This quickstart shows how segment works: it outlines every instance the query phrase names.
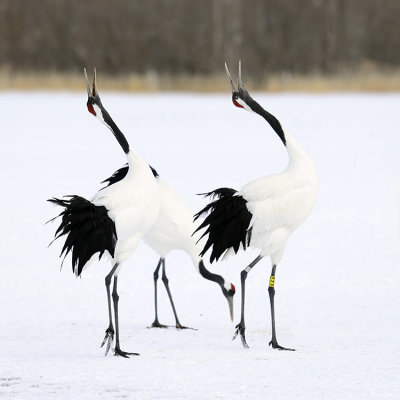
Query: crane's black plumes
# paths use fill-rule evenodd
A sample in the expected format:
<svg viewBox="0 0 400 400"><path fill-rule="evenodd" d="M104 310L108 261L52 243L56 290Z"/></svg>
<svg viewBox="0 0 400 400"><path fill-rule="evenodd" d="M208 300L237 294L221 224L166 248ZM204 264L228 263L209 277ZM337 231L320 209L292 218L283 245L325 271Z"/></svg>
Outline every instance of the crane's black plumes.
<svg viewBox="0 0 400 400"><path fill-rule="evenodd" d="M129 168L128 164L126 164L126 165L117 170L113 173L114 174L100 183L107 183L106 187L110 186L124 179L128 172Z"/></svg>
<svg viewBox="0 0 400 400"><path fill-rule="evenodd" d="M56 218L62 217L61 223L55 234L55 240L66 234L65 242L61 252L60 257L64 254L64 259L71 250L72 252L72 270L79 277L85 265L91 258L94 254L99 253L100 260L105 251L108 251L112 258L114 256L115 244L117 239L117 235L114 221L108 216L107 209L103 206L97 206L82 197L74 195L75 196L65 196L66 199L51 198L48 201L65 208Z"/></svg>
<svg viewBox="0 0 400 400"><path fill-rule="evenodd" d="M224 254L226 250L233 248L236 254L242 244L244 250L249 244L251 230L249 228L252 216L246 205L247 201L242 196L238 195L236 190L229 188L221 188L204 194L206 197L217 198L200 211L193 217L195 221L202 215L209 214L195 232L207 227L206 231L203 233L202 237L208 234L208 239L200 255L202 258L209 248L212 247L210 262L217 260Z"/></svg>
<svg viewBox="0 0 400 400"><path fill-rule="evenodd" d="M128 164L125 164L124 166L114 172L113 175L101 182L102 183L107 183L106 187L110 186L124 179L127 174L129 170L129 168ZM154 177L157 178L159 175L155 169L151 166L149 166L152 172Z"/></svg>

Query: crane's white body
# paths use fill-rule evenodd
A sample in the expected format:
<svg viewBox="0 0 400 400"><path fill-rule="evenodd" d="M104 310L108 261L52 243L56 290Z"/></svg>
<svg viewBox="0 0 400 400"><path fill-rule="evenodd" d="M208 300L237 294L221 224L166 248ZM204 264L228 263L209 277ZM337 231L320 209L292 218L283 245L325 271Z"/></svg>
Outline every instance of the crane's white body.
<svg viewBox="0 0 400 400"><path fill-rule="evenodd" d="M272 338L269 343L274 348L282 350L292 350L279 345L276 338L274 297L275 293L275 276L277 264L281 261L287 241L290 235L309 215L314 205L317 194L317 176L313 162L305 150L289 135L284 132L278 119L266 110L251 97L243 85L241 77L241 64L239 60L238 83L236 88L225 62L225 66L232 90L232 101L235 106L257 114L265 119L278 136L288 151L289 161L288 167L281 173L267 176L253 181L243 186L239 192L228 188L220 188L207 194L211 197L219 197L196 214L197 218L205 212L209 215L199 227L206 228L207 242L201 254L212 247L211 261L238 251L240 247L245 248L249 246L259 249L261 253L241 273L242 298L241 305L241 319L236 328L234 338L240 335L244 347L248 348L245 336L245 282L248 274L257 263L266 256L271 256L272 267L268 290L271 308Z"/></svg>
<svg viewBox="0 0 400 400"><path fill-rule="evenodd" d="M106 355L109 350L116 334L114 351L115 355L126 357L139 354L122 351L120 347L118 307L119 296L117 290L118 274L122 264L135 250L145 234L155 222L159 212L160 204L158 187L151 168L137 152L130 146L125 137L101 103L96 86L96 69L91 89L84 69L88 96L87 105L88 111L108 127L122 148L127 158L129 168L123 179L102 189L89 201L80 196L69 196L70 200L51 199L50 201L64 207L62 222L56 233L56 238L67 235L63 250L67 254L72 250L72 263L74 272L79 275L97 256L101 257L106 252L113 257L111 270L105 279L108 308L109 325L106 331L101 347L106 345ZM113 309L111 303L111 292L110 288L112 279L113 283L112 295ZM116 329L114 327L112 315L113 311Z"/></svg>
<svg viewBox="0 0 400 400"><path fill-rule="evenodd" d="M129 166L129 171L124 179L99 191L96 195L92 202L96 205L101 205L107 208L109 216L115 223L118 240L117 239L113 262L119 264L126 260L136 248L144 236L151 228L154 224L159 214L160 204L158 187L157 183L149 166L132 147L130 151L127 155Z"/></svg>
<svg viewBox="0 0 400 400"><path fill-rule="evenodd" d="M278 264L282 257L287 240L290 235L309 215L314 205L317 195L317 176L313 162L305 150L289 135L285 132L286 145L289 156L289 163L287 169L281 173L267 176L253 181L243 186L238 194L247 200L247 208L253 215L251 223L252 230L251 237L251 246L261 249L260 256L271 256L272 265Z"/></svg>
<svg viewBox="0 0 400 400"><path fill-rule="evenodd" d="M144 242L152 248L160 257L160 261L154 273L155 285L155 320L151 326L164 326L159 323L157 313L157 287L158 271L161 264L163 267L163 280L167 290L175 317L177 327L182 327L179 321L168 285L168 280L165 274L165 257L172 250L181 250L187 253L190 257L197 272L204 278L215 282L220 285L223 294L228 301L231 317L233 320L233 296L235 292L235 287L221 276L210 272L205 267L200 255L200 247L202 244L198 233L193 234L197 226L193 221L193 213L181 196L161 179L158 175L156 179L158 189L160 205L158 216L154 224L148 232L143 237Z"/></svg>
<svg viewBox="0 0 400 400"><path fill-rule="evenodd" d="M158 185L149 165L130 145L130 151L126 154L129 168L126 176L121 180L104 188L97 193L92 202L96 205L100 205L105 206L111 219L114 221L118 238L116 245L113 261L119 264L126 260L137 247L143 237L151 228L154 224L158 216L160 209L160 203ZM93 108L95 112L95 116L115 134L111 126L104 118L103 111L98 105L94 104Z"/></svg>
<svg viewBox="0 0 400 400"><path fill-rule="evenodd" d="M128 161L127 174L119 180L114 176L109 179L110 184L98 192L93 201L94 205L103 206L108 210L108 215L115 225L116 237L113 262L114 266L110 274L114 274L114 284L122 262L126 260L145 236L145 241L161 256L160 261L153 275L155 282L155 301L156 313L155 326L160 326L157 319L157 282L159 269L162 264L163 280L167 290L175 316L177 327L181 327L174 306L168 285L168 281L165 272L165 256L171 249L182 249L188 253L201 275L220 284L223 294L227 298L232 316L233 310L232 298L235 292L233 284L226 287L226 281L221 277L206 270L197 250L195 239L191 237L194 230L192 219L192 213L180 196L162 181L155 172L131 147L123 134L102 105L96 90L96 77L95 75L92 92L87 81L88 99L87 107L89 112L95 116L110 129L126 154ZM106 279L110 315L110 304L109 283ZM118 169L117 174L122 172Z"/></svg>
<svg viewBox="0 0 400 400"><path fill-rule="evenodd" d="M192 234L196 227L193 221L193 213L181 196L161 179L158 177L156 178L159 194L160 204L160 208L158 216L153 226L144 236L144 242L157 252L164 259L169 251L177 249L182 250L190 256L197 271L198 265L201 259L199 255L200 251L199 244L196 244L197 240Z"/></svg>

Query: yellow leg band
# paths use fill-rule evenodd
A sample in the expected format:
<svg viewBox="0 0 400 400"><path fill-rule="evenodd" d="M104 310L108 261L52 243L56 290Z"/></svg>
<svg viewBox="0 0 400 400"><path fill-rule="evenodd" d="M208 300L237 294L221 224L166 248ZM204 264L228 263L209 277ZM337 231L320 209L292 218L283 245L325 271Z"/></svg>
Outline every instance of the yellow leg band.
<svg viewBox="0 0 400 400"><path fill-rule="evenodd" d="M273 275L271 275L269 283L269 287L272 287L273 289L275 281L275 276Z"/></svg>

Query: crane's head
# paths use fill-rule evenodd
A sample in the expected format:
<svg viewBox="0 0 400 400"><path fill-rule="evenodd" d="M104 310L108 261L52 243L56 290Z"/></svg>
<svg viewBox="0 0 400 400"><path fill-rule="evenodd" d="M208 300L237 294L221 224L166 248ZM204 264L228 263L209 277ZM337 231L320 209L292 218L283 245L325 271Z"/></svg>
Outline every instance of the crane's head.
<svg viewBox="0 0 400 400"><path fill-rule="evenodd" d="M220 287L222 291L222 293L226 299L228 303L231 320L233 321L233 316L234 312L233 307L233 298L235 294L236 290L234 285L228 281L227 281L221 276L217 274L212 273L206 268L202 259L201 258L198 265L199 269L199 272L203 278L212 281L216 282Z"/></svg>
<svg viewBox="0 0 400 400"><path fill-rule="evenodd" d="M228 68L225 61L225 67L228 78L229 78L232 90L232 102L236 107L243 108L249 111L253 111L252 110L249 105L253 100L245 88L242 82L241 73L241 61L239 61L238 74L237 85L237 89L235 86Z"/></svg>
<svg viewBox="0 0 400 400"><path fill-rule="evenodd" d="M96 75L96 68L94 68L94 76L93 80L92 87L90 87L85 67L84 69L84 73L86 82L87 90L88 97L87 104L88 111L98 119L111 130L114 135L126 154L130 153L129 152L129 144L125 137L102 104L98 92L97 88Z"/></svg>
<svg viewBox="0 0 400 400"><path fill-rule="evenodd" d="M95 116L101 118L99 119L103 119L102 115L103 113L103 108L99 95L97 91L96 72L96 68L94 68L94 76L93 80L92 87L90 87L85 67L84 69L84 73L86 82L88 96L87 105L88 111Z"/></svg>
<svg viewBox="0 0 400 400"><path fill-rule="evenodd" d="M270 125L278 135L286 147L286 140L284 132L280 123L277 118L267 111L260 106L250 95L244 87L241 76L241 61L239 61L238 74L237 85L237 89L234 84L230 73L226 63L225 62L225 66L226 72L230 81L231 86L232 90L232 98L233 104L237 107L245 109L256 113L263 117Z"/></svg>
<svg viewBox="0 0 400 400"><path fill-rule="evenodd" d="M236 290L234 285L231 283L225 282L222 288L223 295L224 295L228 302L229 309L230 313L230 317L233 322L234 315L233 302L233 298L235 294Z"/></svg>

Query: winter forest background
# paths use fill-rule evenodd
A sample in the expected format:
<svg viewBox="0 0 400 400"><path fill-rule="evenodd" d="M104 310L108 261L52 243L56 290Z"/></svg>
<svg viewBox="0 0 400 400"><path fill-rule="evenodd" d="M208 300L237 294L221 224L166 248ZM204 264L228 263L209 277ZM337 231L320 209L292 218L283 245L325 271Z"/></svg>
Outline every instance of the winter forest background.
<svg viewBox="0 0 400 400"><path fill-rule="evenodd" d="M32 72L37 74L64 73L81 74L82 66L96 66L99 71L112 77L139 74L154 82L161 77L173 79L186 74L192 78L185 83L192 86L194 76L209 78L224 75L223 61L236 62L239 57L245 61L246 72L253 83L266 85L273 76L286 81L293 75L332 77L339 74L349 74L352 82L362 73L367 74L366 88L371 87L371 72L386 71L387 78L394 86L393 75L400 65L399 33L400 2L396 0L219 0L112 0L44 0L36 1L14 0L0 0L0 68L9 83L20 72ZM377 89L391 89L383 83L376 82ZM222 88L215 82L215 88Z"/></svg>

